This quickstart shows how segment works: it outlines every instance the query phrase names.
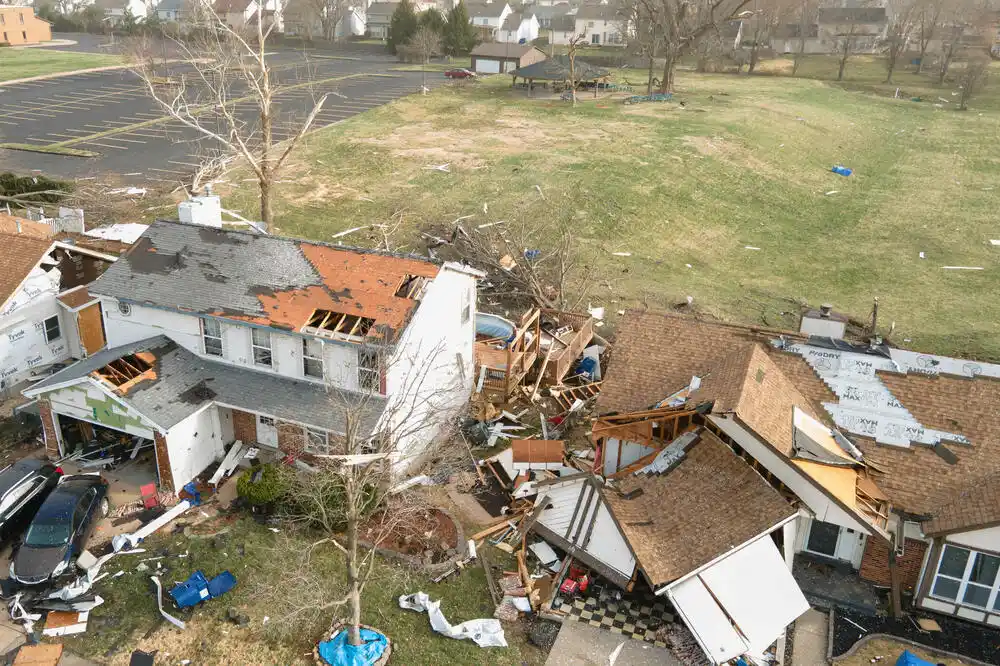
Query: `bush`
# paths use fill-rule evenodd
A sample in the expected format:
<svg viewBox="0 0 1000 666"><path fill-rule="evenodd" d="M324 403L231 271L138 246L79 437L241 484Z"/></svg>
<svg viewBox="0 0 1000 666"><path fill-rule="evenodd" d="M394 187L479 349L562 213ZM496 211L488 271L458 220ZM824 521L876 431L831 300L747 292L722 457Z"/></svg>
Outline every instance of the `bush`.
<svg viewBox="0 0 1000 666"><path fill-rule="evenodd" d="M263 506L272 504L288 494L289 482L285 470L279 468L275 465L264 465L249 469L239 476L237 483L237 492L239 496L254 506ZM255 479L259 473L259 478Z"/></svg>

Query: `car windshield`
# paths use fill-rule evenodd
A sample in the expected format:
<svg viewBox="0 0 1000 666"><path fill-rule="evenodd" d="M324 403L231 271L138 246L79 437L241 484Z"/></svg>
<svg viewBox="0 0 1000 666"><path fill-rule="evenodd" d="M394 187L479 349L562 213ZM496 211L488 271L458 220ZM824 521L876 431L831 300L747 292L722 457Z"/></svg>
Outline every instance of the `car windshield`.
<svg viewBox="0 0 1000 666"><path fill-rule="evenodd" d="M32 523L24 538L24 544L28 546L37 547L51 547L64 545L69 541L71 534L71 525L69 519L61 522L36 522Z"/></svg>

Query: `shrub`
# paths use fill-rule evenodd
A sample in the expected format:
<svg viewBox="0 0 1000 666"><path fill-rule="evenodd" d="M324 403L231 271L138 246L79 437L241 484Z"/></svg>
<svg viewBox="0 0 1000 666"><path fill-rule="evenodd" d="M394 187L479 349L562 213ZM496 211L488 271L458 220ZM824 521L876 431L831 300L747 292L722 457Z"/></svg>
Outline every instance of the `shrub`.
<svg viewBox="0 0 1000 666"><path fill-rule="evenodd" d="M249 469L240 475L237 481L237 494L252 505L260 506L273 504L287 494L289 487L289 482L286 471L274 465L264 465Z"/></svg>

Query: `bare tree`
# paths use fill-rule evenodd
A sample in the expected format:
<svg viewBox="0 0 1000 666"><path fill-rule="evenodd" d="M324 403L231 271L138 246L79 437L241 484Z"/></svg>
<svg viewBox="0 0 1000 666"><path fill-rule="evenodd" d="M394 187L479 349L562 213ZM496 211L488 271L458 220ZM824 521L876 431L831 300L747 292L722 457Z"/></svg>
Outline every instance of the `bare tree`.
<svg viewBox="0 0 1000 666"><path fill-rule="evenodd" d="M789 3L784 0L762 0L754 11L752 15L745 24L750 26L751 47L748 62L748 74L753 74L759 62L761 48L769 46L772 35L779 25L788 15L790 8Z"/></svg>
<svg viewBox="0 0 1000 666"><path fill-rule="evenodd" d="M577 103L576 87L578 83L576 73L576 58L578 50L581 44L585 42L585 35L582 34L571 37L568 45L569 75L570 81L569 81L572 105L575 107Z"/></svg>
<svg viewBox="0 0 1000 666"><path fill-rule="evenodd" d="M323 38L330 41L334 41L336 37L336 28L339 22L346 17L351 8L351 0L302 0L307 8L307 14L311 14L320 24Z"/></svg>
<svg viewBox="0 0 1000 666"><path fill-rule="evenodd" d="M657 35L656 28L650 13L651 5L643 0L632 0L622 5L621 14L622 33L628 36L628 44L639 57L647 61L647 94L651 95L653 91L654 70L657 47Z"/></svg>
<svg viewBox="0 0 1000 666"><path fill-rule="evenodd" d="M884 39L882 41L882 47L886 55L886 62L887 74L886 83L892 83L892 78L899 60L907 50L913 34L918 18L918 9L917 0L891 0L888 10L889 21Z"/></svg>
<svg viewBox="0 0 1000 666"><path fill-rule="evenodd" d="M931 42L937 37L946 0L921 0L918 6L916 34L919 56L917 71L918 75L923 72L928 49Z"/></svg>
<svg viewBox="0 0 1000 666"><path fill-rule="evenodd" d="M409 471L422 462L432 465L436 473L447 472L471 461L468 449L452 430L446 418L469 398L459 379L453 386L433 387L428 380L457 360L447 358L442 342L435 342L430 349L416 348L392 349L368 348L379 360L380 372L386 377L391 368L402 368L403 379L382 410L376 382L360 394L329 388L329 410L342 416L343 434L328 441L328 452L313 454L318 461L316 471L296 473L291 480L289 513L292 520L319 532L307 555L326 545L333 548L344 558L347 572L346 590L342 597L332 596L320 580L314 585L326 595L323 600L312 598L288 600L286 591L279 591L291 615L323 612L346 606L350 644L359 646L364 590L374 566L375 548L386 536L413 515L418 503L393 495L401 470ZM378 425L373 428L371 413L374 406L380 410Z"/></svg>
<svg viewBox="0 0 1000 666"><path fill-rule="evenodd" d="M987 82L992 59L985 53L977 52L972 54L959 74L958 79L960 87L960 110L967 110L969 101L984 88Z"/></svg>
<svg viewBox="0 0 1000 666"><path fill-rule="evenodd" d="M858 35L857 23L852 22L847 32L842 34L838 37L839 41L838 49L840 54L838 68L838 74L837 81L843 81L847 63Z"/></svg>
<svg viewBox="0 0 1000 666"><path fill-rule="evenodd" d="M162 85L155 68L155 53L147 39L139 38L132 42L129 51L133 70L140 76L149 94L165 113L201 137L209 139L222 150L239 156L253 173L258 183L261 220L269 226L273 221L273 189L279 174L292 152L312 126L326 99L325 94L315 100L310 111L294 127L287 139L280 141L275 136L277 109L276 99L283 88L274 77L267 59L267 40L275 24L267 23L259 5L251 29L244 31L233 28L211 8L207 0L195 0L191 19L192 32L186 40L173 39L182 64L176 71L171 85ZM253 107L253 114L240 113L239 104Z"/></svg>
<svg viewBox="0 0 1000 666"><path fill-rule="evenodd" d="M422 77L422 83L421 90L426 93L426 66L432 56L441 52L442 39L440 33L430 26L431 25L420 25L408 43L409 48L420 57Z"/></svg>
<svg viewBox="0 0 1000 666"><path fill-rule="evenodd" d="M718 33L721 24L734 18L736 14L748 4L751 0L637 0L647 4L647 12L652 19L661 44L663 45L664 68L661 83L661 92L673 91L674 85L674 75L676 67L681 57L692 52L704 36L711 32Z"/></svg>
<svg viewBox="0 0 1000 666"><path fill-rule="evenodd" d="M807 40L816 24L818 5L817 0L799 0L797 9L798 17L798 47L793 61L792 76L796 75L803 60L804 60Z"/></svg>

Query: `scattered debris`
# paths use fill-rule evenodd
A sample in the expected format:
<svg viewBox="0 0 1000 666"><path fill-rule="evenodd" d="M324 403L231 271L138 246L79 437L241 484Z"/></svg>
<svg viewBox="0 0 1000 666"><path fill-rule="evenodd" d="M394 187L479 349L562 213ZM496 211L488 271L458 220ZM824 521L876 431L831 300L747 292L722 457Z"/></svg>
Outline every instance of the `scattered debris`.
<svg viewBox="0 0 1000 666"><path fill-rule="evenodd" d="M87 627L89 611L78 612L56 611L51 611L46 614L45 627L42 633L46 636L63 636L76 634L85 632Z"/></svg>
<svg viewBox="0 0 1000 666"><path fill-rule="evenodd" d="M614 256L623 257L631 257L633 253L629 252L612 252L613 257Z"/></svg>
<svg viewBox="0 0 1000 666"><path fill-rule="evenodd" d="M847 177L852 175L853 171L852 170L841 165L836 165L830 169L832 172L841 176Z"/></svg>
<svg viewBox="0 0 1000 666"><path fill-rule="evenodd" d="M157 603L159 611L162 617L176 626L180 629L185 629L186 624L182 621L169 614L164 610L162 600L162 587L159 579L156 575L149 578L154 582L156 589Z"/></svg>
<svg viewBox="0 0 1000 666"><path fill-rule="evenodd" d="M925 252L921 251L919 253L919 258L921 259L925 259Z"/></svg>
<svg viewBox="0 0 1000 666"><path fill-rule="evenodd" d="M220 596L231 590L236 584L236 579L227 569L209 581L201 570L196 570L187 580L176 585L168 592L179 608L185 608Z"/></svg>
<svg viewBox="0 0 1000 666"><path fill-rule="evenodd" d="M480 647L507 647L503 629L499 621L495 619L480 619L467 621L453 626L446 619L440 609L440 601L430 601L428 594L421 592L413 594L400 596L398 602L400 607L405 609L428 613L431 626L434 631L448 637L456 639L471 639Z"/></svg>
<svg viewBox="0 0 1000 666"><path fill-rule="evenodd" d="M983 267L973 266L944 266L941 268L948 270L970 270L974 271L983 270L985 269Z"/></svg>
<svg viewBox="0 0 1000 666"><path fill-rule="evenodd" d="M759 251L762 249L759 247L746 245L745 247L744 245L744 249L749 250L755 251Z"/></svg>
<svg viewBox="0 0 1000 666"><path fill-rule="evenodd" d="M839 191L837 190L832 190L825 193L825 196L831 196L839 193Z"/></svg>

